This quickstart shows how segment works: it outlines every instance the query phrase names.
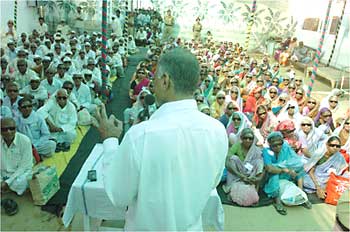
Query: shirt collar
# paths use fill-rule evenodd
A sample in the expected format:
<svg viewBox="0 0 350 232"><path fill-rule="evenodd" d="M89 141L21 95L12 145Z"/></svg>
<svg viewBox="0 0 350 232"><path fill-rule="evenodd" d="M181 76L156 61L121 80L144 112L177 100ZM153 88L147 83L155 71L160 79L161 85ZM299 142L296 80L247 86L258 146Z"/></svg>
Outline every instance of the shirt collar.
<svg viewBox="0 0 350 232"><path fill-rule="evenodd" d="M155 111L150 118L150 120L156 119L168 114L174 113L178 113L179 111L190 110L197 110L197 105L195 100L193 99L186 99L184 100L174 101L163 104L160 108Z"/></svg>
<svg viewBox="0 0 350 232"><path fill-rule="evenodd" d="M17 145L18 143L18 135L17 137L18 132L16 132L15 137L13 141L10 145L11 146L7 146L7 145L3 137L4 136L1 136L1 140L2 144L3 145L9 148L10 147L13 145Z"/></svg>

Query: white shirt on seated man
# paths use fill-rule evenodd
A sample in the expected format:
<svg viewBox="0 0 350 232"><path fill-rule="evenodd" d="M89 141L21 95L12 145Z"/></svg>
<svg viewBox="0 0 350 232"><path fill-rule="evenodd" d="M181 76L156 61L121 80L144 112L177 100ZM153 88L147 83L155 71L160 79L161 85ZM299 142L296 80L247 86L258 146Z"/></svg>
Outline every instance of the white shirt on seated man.
<svg viewBox="0 0 350 232"><path fill-rule="evenodd" d="M25 135L16 131L16 124L13 118L1 118L1 166L0 170L1 184L1 192L5 191L9 189L15 192L19 195L22 195L29 186L28 181L32 175L33 158L32 151L32 146L29 138Z"/></svg>
<svg viewBox="0 0 350 232"><path fill-rule="evenodd" d="M218 121L198 111L196 103L192 96L199 78L199 63L193 55L183 49L177 48L161 56L154 80L154 86L157 103L161 105L159 109L153 113L149 120L133 126L125 135L122 142L118 146L118 138L122 132L122 122L116 119L112 114L108 120L104 107L97 113L98 129L103 140L104 171L103 175L106 191L113 204L120 207L128 207L126 214L125 230L176 231L203 230L201 216L212 192L216 187L220 180L225 163L225 159L228 149L228 140L224 126Z"/></svg>
<svg viewBox="0 0 350 232"><path fill-rule="evenodd" d="M55 95L55 100L49 101L42 107L37 111L41 116L45 119L51 133L51 137L55 139L58 147L64 147L63 151L64 150L69 150L71 144L76 137L77 112L75 107L68 99L68 95L66 89L59 89Z"/></svg>

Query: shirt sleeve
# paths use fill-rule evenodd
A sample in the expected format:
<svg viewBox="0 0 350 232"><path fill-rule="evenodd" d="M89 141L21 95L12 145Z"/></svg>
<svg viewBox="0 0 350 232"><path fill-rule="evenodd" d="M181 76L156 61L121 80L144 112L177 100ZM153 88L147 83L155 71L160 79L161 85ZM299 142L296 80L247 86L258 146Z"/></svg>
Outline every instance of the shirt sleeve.
<svg viewBox="0 0 350 232"><path fill-rule="evenodd" d="M128 206L137 195L138 185L139 180L140 160L137 160L136 154L137 156L135 145L131 137L130 133L127 133L122 141L121 145L118 145L118 141L116 138L112 138L106 139L103 143L104 171L103 175L105 188L108 195L112 202L115 206L124 207Z"/></svg>

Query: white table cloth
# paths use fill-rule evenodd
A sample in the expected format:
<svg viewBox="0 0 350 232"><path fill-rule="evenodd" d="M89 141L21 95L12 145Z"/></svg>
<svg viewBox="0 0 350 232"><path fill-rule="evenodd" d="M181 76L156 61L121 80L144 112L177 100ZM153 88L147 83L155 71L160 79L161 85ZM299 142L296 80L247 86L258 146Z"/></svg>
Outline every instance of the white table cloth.
<svg viewBox="0 0 350 232"><path fill-rule="evenodd" d="M96 144L72 185L69 193L67 202L63 217L62 219L65 227L68 227L76 213L82 213L84 216L84 230L90 230L90 217L95 218L109 220L121 220L125 219L125 209L114 206L106 194L103 182L102 169L103 171L102 162L103 159L102 154L103 148L102 144ZM203 226L214 226L219 231L223 231L224 221L224 211L219 197L216 190L213 190L206 206L202 214L202 218ZM92 182L87 179L88 171L91 170L96 170L97 177L97 181Z"/></svg>

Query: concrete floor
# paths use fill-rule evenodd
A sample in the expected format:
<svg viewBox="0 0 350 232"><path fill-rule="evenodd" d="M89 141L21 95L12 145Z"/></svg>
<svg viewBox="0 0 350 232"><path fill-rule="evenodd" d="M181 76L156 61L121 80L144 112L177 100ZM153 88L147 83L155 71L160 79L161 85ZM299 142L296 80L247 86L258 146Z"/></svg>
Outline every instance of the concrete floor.
<svg viewBox="0 0 350 232"><path fill-rule="evenodd" d="M334 225L335 211L335 206L324 204L314 204L312 209L308 210L303 207L286 207L288 211L288 215L284 216L278 214L272 206L261 207L257 208L247 208L224 205L225 217L225 231L331 231ZM8 216L1 212L1 231L83 231L83 218L81 214L77 214L69 228L65 228L59 218L51 214L41 210L39 206L34 206L29 191L24 196L19 197L12 193L3 195L13 199L19 204L19 212L14 216ZM103 224L105 230L114 230L111 228L122 225L118 222L108 221ZM95 226L98 221L92 220L92 229L96 230ZM212 228L206 228L206 230L212 230Z"/></svg>
<svg viewBox="0 0 350 232"><path fill-rule="evenodd" d="M333 228L335 215L335 207L326 204L313 205L313 209L309 210L302 207L288 207L288 216L282 216L278 214L272 206L256 208L249 208L235 207L224 205L225 215L225 230L230 231L328 231ZM12 193L5 194L2 197L15 199L19 206L19 212L14 216L8 216L1 212L1 231L79 231L83 230L83 224L82 215L76 215L70 227L65 229L60 218L41 210L39 206L34 206L29 190L23 196L19 197ZM330 89L329 85L316 80L312 95L320 99L324 97L329 93ZM341 108L339 113L336 117L342 116L349 106L349 95L347 91L345 96L340 100ZM304 76L302 72L297 71L297 76ZM285 69L283 67L282 76Z"/></svg>

